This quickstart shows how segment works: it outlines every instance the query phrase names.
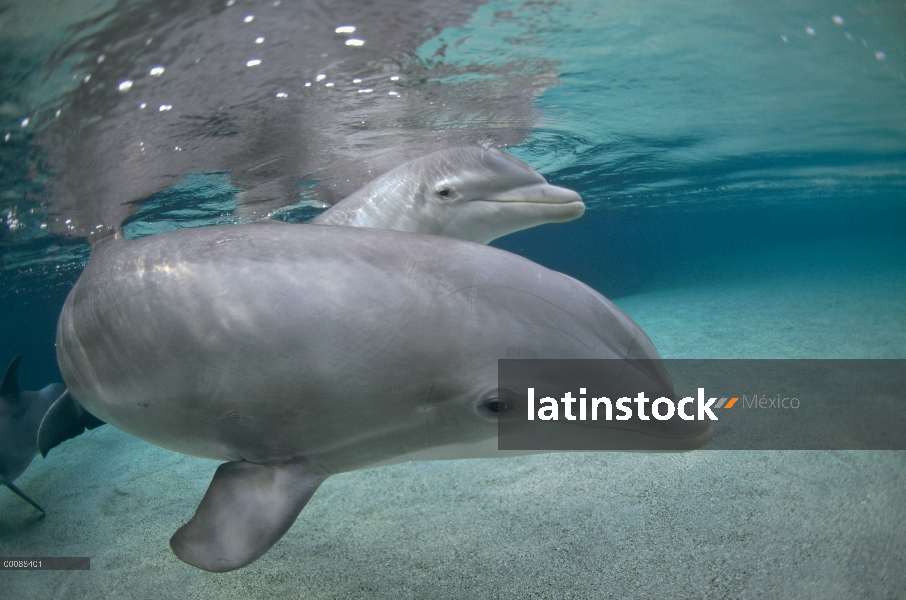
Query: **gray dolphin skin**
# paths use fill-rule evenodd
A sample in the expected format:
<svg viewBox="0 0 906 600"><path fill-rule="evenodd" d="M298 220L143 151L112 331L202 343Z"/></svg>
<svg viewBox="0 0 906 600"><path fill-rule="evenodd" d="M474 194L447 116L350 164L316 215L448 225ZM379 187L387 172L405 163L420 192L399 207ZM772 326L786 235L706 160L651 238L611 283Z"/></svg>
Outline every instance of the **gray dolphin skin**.
<svg viewBox="0 0 906 600"><path fill-rule="evenodd" d="M527 164L504 152L491 148L463 146L438 151L402 165L378 177L331 208L314 220L312 224L354 226L441 235L485 244L504 235L546 223L570 221L583 215L585 206L580 196L574 191L548 184L544 178Z"/></svg>
<svg viewBox="0 0 906 600"><path fill-rule="evenodd" d="M26 391L19 388L17 374L22 355L17 355L10 361L0 387L0 485L4 485L44 514L45 512L37 503L12 483L28 466L39 451L37 440L38 430L44 416L50 406L66 392L65 386L59 383L51 384L38 391Z"/></svg>
<svg viewBox="0 0 906 600"><path fill-rule="evenodd" d="M178 558L201 569L220 572L241 568L261 556L285 533L323 480L332 474L412 459L496 455L497 365L498 358L659 358L655 349L641 329L616 306L584 284L512 254L486 246L448 238L380 230L267 222L248 225L189 229L128 241L117 235L97 244L80 278L65 302L57 328L57 362L73 397L92 414L141 439L174 451L223 461L194 516L170 540ZM660 438L692 450L711 439L711 423L652 421L644 431L614 431L615 435L643 438L649 449Z"/></svg>

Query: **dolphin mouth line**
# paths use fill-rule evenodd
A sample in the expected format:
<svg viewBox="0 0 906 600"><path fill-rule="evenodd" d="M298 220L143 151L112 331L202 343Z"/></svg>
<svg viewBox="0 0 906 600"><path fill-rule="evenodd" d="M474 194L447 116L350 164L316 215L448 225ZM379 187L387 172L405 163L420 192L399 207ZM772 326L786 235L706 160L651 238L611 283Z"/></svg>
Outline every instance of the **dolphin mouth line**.
<svg viewBox="0 0 906 600"><path fill-rule="evenodd" d="M637 430L623 430L632 432L643 447L642 450L646 450L655 452L676 451L690 451L699 449L705 446L713 439L714 433L713 425L702 432L696 435L689 437L670 437L635 431Z"/></svg>
<svg viewBox="0 0 906 600"><path fill-rule="evenodd" d="M584 209L584 202L581 200L560 200L548 198L529 199L525 198L514 198L510 199L504 198L496 198L490 199L486 198L473 200L472 202L483 202L491 204L523 204L531 206L541 205L565 207L577 207L582 206Z"/></svg>
<svg viewBox="0 0 906 600"><path fill-rule="evenodd" d="M683 452L699 449L708 444L714 436L714 428L712 423L704 429L687 436L675 435L664 435L664 432L647 432L636 429L600 426L579 425L577 428L575 423L564 423L551 439L556 440L555 446L538 448L534 451L570 451L574 450L595 451ZM518 444L523 444L524 440L513 439ZM564 429L569 428L568 432Z"/></svg>
<svg viewBox="0 0 906 600"><path fill-rule="evenodd" d="M495 202L561 205L584 204L580 195L572 190L545 183L541 183L513 188L483 198L479 201Z"/></svg>
<svg viewBox="0 0 906 600"><path fill-rule="evenodd" d="M690 442L697 440L710 440L713 435L713 423L703 430L687 435L683 435L679 433L672 435L666 432L661 432L647 431L643 429L635 427L624 427L604 425L605 426L598 426L605 430L627 432L640 435L649 438L667 441Z"/></svg>
<svg viewBox="0 0 906 600"><path fill-rule="evenodd" d="M644 428L636 423L628 422L624 425L620 423L609 421L602 422L598 421L568 423L572 427L582 427L586 431L599 431L620 432L641 435L652 439L686 441L713 436L713 423L709 421L705 422L696 421L695 423L706 423L707 425L700 428L685 432L679 431L671 431L666 427L659 431L654 428ZM654 425L665 423L657 420Z"/></svg>
<svg viewBox="0 0 906 600"><path fill-rule="evenodd" d="M511 198L501 197L492 197L473 200L479 202L523 203L528 204L553 204L558 205L585 204L582 200L550 198L535 198L515 197Z"/></svg>

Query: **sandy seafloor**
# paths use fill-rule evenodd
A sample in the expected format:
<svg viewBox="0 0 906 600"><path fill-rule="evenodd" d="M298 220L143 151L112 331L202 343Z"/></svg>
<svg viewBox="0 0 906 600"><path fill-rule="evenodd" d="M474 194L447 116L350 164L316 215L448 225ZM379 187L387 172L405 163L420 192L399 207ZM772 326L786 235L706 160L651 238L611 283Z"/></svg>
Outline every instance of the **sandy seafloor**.
<svg viewBox="0 0 906 600"><path fill-rule="evenodd" d="M218 463L173 453L139 441L106 426L56 448L47 459L38 458L17 483L49 510L44 520L7 490L0 490L0 556L91 556L91 571L57 572L6 571L0 574L0 597L11 598L385 598L906 598L906 460L903 452L857 451L698 451L681 454L588 453L539 455L504 459L412 463L333 476L324 483L286 536L253 565L229 574L211 574L187 566L170 553L168 537L192 515ZM856 267L808 274L784 268L712 284L705 282L617 299L618 304L639 322L665 357L903 357L906 334L906 285L902 271Z"/></svg>

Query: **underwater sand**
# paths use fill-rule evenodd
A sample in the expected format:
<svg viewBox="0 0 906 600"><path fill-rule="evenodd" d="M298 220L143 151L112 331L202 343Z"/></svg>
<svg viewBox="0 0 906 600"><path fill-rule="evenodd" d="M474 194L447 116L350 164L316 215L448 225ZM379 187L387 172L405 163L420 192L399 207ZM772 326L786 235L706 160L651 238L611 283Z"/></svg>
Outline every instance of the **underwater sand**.
<svg viewBox="0 0 906 600"><path fill-rule="evenodd" d="M229 574L209 574L182 563L169 551L168 538L192 515L218 464L150 446L107 426L61 445L46 459L38 458L17 483L49 511L44 519L6 489L0 490L0 556L91 556L91 571L63 572L3 571L0 598L213 597L221 599L290 597L317 598L897 598L906 591L906 503L903 499L906 465L903 452L835 451L698 451L682 454L589 453L539 455L507 459L411 463L332 476L323 484L285 537L253 565ZM616 300L645 330L665 357L903 357L906 334L906 284L901 276L883 270L817 274L804 281L793 268L720 285L704 283Z"/></svg>

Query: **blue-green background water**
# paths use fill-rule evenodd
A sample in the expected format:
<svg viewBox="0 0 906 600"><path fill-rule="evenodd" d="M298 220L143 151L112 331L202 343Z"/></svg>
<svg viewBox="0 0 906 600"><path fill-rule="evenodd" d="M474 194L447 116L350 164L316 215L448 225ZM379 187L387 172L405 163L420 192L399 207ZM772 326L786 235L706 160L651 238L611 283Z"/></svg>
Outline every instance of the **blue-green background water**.
<svg viewBox="0 0 906 600"><path fill-rule="evenodd" d="M582 193L589 209L579 221L518 232L493 244L575 277L613 299L644 328L664 357L905 358L906 344L906 6L901 2L671 2L495 2L478 7L466 22L428 37L406 60L435 75L400 89L437 85L461 105L448 116L440 107L419 116L437 129L469 128L469 116L460 109L495 94L505 98L515 87L532 89L536 119L527 139L508 149L556 183ZM671 597L671 591L695 589L695 596L820 597L899 597L906 588L894 565L903 558L902 454L736 454L720 467L699 453L688 459L583 458L579 468L562 457L514 463L521 479L479 463L511 496L481 495L482 501L512 503L512 495L550 488L570 497L542 493L532 526L580 545L584 537L550 525L546 511L612 506L612 527L581 548L592 564L617 543L632 565L661 544L672 549L661 561L687 555L707 546L650 504L657 489L675 506L735 500L749 506L701 526L720 542L684 575L668 570L661 588L648 577L589 576L590 567L554 574L550 597L585 579L619 597ZM0 13L0 134L12 133L0 146L3 271L0 277L0 361L24 353L19 382L29 390L60 379L53 348L57 314L89 253L87 245L40 228L53 214L44 191L43 150L34 145L41 127L76 88L94 58L54 52L105 23L66 28L108 8L98 3L38 16L13 2ZM239 189L227 168L190 173L168 190L137 200L143 208L127 221L126 232L136 237L179 227L241 222ZM375 568L391 582L410 581L406 593L390 584L373 584L369 593L443 597L526 589L492 572L472 580L479 563L412 585L410 563L396 555L401 566ZM367 496L381 485L379 474L363 475L318 493L339 503L342 491L359 494L336 510L359 510L372 544L394 538L374 522ZM478 487L486 484L468 467L425 467L390 474L404 490L454 479ZM438 540L464 530L482 541L473 521L456 520L455 511L473 515L480 507L436 491L430 497L448 511L436 523ZM766 564L777 575L732 575L716 557L730 554ZM114 445L114 438L90 438L94 444L171 467L166 453ZM307 220L318 213L302 180L291 210L274 217ZM329 596L365 593L334 583L292 582L287 589ZM520 577L541 571L547 555L528 550L514 564ZM499 565L494 540L472 548L476 560ZM499 546L508 550L542 543L528 533L511 540L505 532ZM607 496L608 505L580 482L601 476ZM342 551L331 566L375 575L371 565L346 565ZM145 492L124 499L159 507L173 499L164 491L156 505ZM431 513L414 493L394 500ZM657 487L677 474L684 484L674 490ZM311 510L325 520L333 514L320 504ZM104 452L80 466L107 464ZM207 579L194 591L215 594ZM39 490L50 497L58 487L51 482ZM17 501L0 489L4 508ZM341 535L324 524L325 540ZM436 574L442 568L431 563L423 571Z"/></svg>

